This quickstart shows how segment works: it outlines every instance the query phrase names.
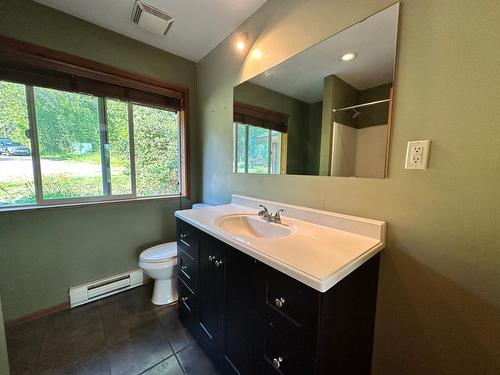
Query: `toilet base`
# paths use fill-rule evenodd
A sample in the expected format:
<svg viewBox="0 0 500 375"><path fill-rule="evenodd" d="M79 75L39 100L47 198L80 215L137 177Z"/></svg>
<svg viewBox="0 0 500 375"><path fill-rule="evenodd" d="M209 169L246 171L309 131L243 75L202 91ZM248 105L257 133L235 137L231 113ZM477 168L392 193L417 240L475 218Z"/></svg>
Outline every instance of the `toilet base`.
<svg viewBox="0 0 500 375"><path fill-rule="evenodd" d="M177 301L178 297L177 290L177 285L175 277L174 279L155 280L152 299L151 298L151 302L156 305L163 305L172 303Z"/></svg>

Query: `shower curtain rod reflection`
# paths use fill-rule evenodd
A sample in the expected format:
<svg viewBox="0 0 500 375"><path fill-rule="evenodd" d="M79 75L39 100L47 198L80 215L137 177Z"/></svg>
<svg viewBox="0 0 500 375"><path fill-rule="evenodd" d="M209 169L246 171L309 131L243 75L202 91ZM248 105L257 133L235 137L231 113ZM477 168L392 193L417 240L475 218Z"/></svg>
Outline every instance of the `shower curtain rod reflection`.
<svg viewBox="0 0 500 375"><path fill-rule="evenodd" d="M365 103L347 107L342 108L338 109L332 109L332 112L336 112L341 111L353 109L357 108L362 107L373 105L386 102L388 102L392 99L384 99L382 100L381 100Z"/></svg>

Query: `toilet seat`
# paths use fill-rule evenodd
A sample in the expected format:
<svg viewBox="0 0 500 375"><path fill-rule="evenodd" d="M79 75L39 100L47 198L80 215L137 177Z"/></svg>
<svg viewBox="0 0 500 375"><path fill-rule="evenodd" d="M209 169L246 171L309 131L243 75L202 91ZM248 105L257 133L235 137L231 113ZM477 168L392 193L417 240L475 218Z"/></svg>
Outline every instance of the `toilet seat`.
<svg viewBox="0 0 500 375"><path fill-rule="evenodd" d="M169 243L165 243L154 246L147 249L143 251L140 255L140 261L146 263L159 263L167 261L177 256L177 246L176 242L171 242Z"/></svg>

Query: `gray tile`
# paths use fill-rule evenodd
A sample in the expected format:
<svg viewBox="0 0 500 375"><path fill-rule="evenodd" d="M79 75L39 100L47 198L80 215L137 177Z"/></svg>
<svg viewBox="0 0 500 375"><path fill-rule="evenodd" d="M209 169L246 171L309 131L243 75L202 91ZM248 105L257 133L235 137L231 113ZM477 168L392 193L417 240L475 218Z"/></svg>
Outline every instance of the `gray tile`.
<svg viewBox="0 0 500 375"><path fill-rule="evenodd" d="M193 338L187 333L178 320L177 305L169 306L155 306L150 301L152 285L132 290L94 303L8 328L6 334L12 375L22 374L37 375L97 375L120 374L134 375L143 372L147 374L182 374L182 369L178 360L173 354L172 348L167 337L172 341L174 347L179 350L194 342Z"/></svg>
<svg viewBox="0 0 500 375"><path fill-rule="evenodd" d="M31 374L36 375L110 375L110 366L107 349L102 349L94 352L79 356L68 361L66 357L56 355L51 358L46 358L46 362L41 362Z"/></svg>
<svg viewBox="0 0 500 375"><path fill-rule="evenodd" d="M40 341L44 338L43 337L47 320L46 316L38 319L18 324L5 328L7 343L12 343L13 344Z"/></svg>
<svg viewBox="0 0 500 375"><path fill-rule="evenodd" d="M141 374L142 375L179 375L183 374L182 368L180 366L176 357L172 356L167 359Z"/></svg>
<svg viewBox="0 0 500 375"><path fill-rule="evenodd" d="M172 324L175 324L175 321L178 321L178 305L179 304L175 303L170 305L159 308L156 309L155 312L161 325L164 329L168 329Z"/></svg>
<svg viewBox="0 0 500 375"><path fill-rule="evenodd" d="M37 362L37 367L41 373L49 374L53 374L78 372L81 367L85 368L86 361L99 364L100 363L107 364L107 360L103 362L102 360L92 361L90 359L100 359L103 353L106 353L106 344L103 325L101 321L94 323L88 323L83 326L71 328L67 332L57 331L47 331L45 337Z"/></svg>
<svg viewBox="0 0 500 375"><path fill-rule="evenodd" d="M6 336L10 369L11 371L11 375L24 374L29 373L35 366L41 350L45 330L46 318L44 317L39 319L19 324L6 329Z"/></svg>
<svg viewBox="0 0 500 375"><path fill-rule="evenodd" d="M123 293L120 293L102 300L99 302L104 315L107 315L115 313L126 313L131 314L144 311L153 311L156 306L150 302L152 291L151 286L147 285L142 287L138 287Z"/></svg>
<svg viewBox="0 0 500 375"><path fill-rule="evenodd" d="M77 331L82 327L94 324L99 324L102 320L102 315L98 301L93 303L81 306L68 310L56 313L48 317L47 320L46 330L51 332L53 336L60 334L65 336L69 332Z"/></svg>
<svg viewBox="0 0 500 375"><path fill-rule="evenodd" d="M125 374L137 374L148 369L163 360L173 355L173 351L165 337L157 321L154 322L137 331L131 337L111 346L108 348L111 370L112 375Z"/></svg>
<svg viewBox="0 0 500 375"><path fill-rule="evenodd" d="M182 350L176 354L182 367L186 374L199 375L218 375L218 373L213 365L206 355L198 345L191 345Z"/></svg>
<svg viewBox="0 0 500 375"><path fill-rule="evenodd" d="M151 311L141 311L143 312L129 313L131 314L123 313L118 313L115 315L109 315L104 318L104 326L107 344L109 346L117 343L123 340L128 339L144 329L154 324L159 328L155 314Z"/></svg>
<svg viewBox="0 0 500 375"><path fill-rule="evenodd" d="M179 351L192 344L196 342L194 339L184 326L181 323L178 317L178 305L176 304L167 307L161 310L158 310L155 312L161 325L164 330L165 334L173 348L176 353Z"/></svg>
<svg viewBox="0 0 500 375"><path fill-rule="evenodd" d="M111 374L108 352L106 348L92 353L83 358L81 358L77 361L71 364L67 368L67 374L72 375L107 375Z"/></svg>
<svg viewBox="0 0 500 375"><path fill-rule="evenodd" d="M132 337L135 333L157 319L153 310L154 306L150 301L150 287L140 287L101 302L101 307L106 336L107 344L112 345L121 341Z"/></svg>

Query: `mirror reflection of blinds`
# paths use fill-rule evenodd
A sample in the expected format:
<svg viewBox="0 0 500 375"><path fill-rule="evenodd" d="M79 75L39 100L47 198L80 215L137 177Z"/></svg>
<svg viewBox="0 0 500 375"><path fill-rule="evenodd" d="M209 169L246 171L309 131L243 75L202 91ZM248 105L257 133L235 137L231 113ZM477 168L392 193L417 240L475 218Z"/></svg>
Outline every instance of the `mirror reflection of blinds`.
<svg viewBox="0 0 500 375"><path fill-rule="evenodd" d="M182 107L183 92L177 90L153 79L146 83L142 78L138 79L118 69L102 64L42 47L0 36L0 80L8 81L22 84L107 97L161 107L173 111L180 111Z"/></svg>
<svg viewBox="0 0 500 375"><path fill-rule="evenodd" d="M283 133L287 133L288 129L288 121L289 115L277 112L276 112L259 107L239 102L234 102L233 113L233 122L237 122L276 131Z"/></svg>

